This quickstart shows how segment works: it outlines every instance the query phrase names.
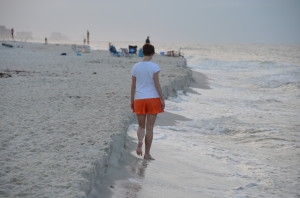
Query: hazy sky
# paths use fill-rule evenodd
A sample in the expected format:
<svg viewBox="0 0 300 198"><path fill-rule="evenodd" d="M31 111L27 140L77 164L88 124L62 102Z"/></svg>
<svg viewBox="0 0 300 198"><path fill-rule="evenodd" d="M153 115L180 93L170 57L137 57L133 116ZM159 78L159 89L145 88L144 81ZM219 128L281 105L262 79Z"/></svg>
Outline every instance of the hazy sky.
<svg viewBox="0 0 300 198"><path fill-rule="evenodd" d="M144 41L148 34L152 42L184 42L209 43L300 43L300 0L0 0L0 25L4 25L8 28L14 27L15 31L32 31L34 37L49 37L52 32L59 32L67 36L72 40L83 40L87 30L90 31L91 40L104 41Z"/></svg>

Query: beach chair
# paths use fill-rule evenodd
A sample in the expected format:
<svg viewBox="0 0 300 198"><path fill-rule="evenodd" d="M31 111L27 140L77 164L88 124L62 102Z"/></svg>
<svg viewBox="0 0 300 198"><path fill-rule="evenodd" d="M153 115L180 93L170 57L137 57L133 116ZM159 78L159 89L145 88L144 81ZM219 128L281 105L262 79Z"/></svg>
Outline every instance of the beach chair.
<svg viewBox="0 0 300 198"><path fill-rule="evenodd" d="M115 47L116 46L110 45L109 50L112 55L120 57L120 52L117 51Z"/></svg>
<svg viewBox="0 0 300 198"><path fill-rule="evenodd" d="M133 46L129 45L129 55L137 55L137 46Z"/></svg>
<svg viewBox="0 0 300 198"><path fill-rule="evenodd" d="M129 56L129 52L127 48L120 48L121 52L120 51L121 56L128 57Z"/></svg>
<svg viewBox="0 0 300 198"><path fill-rule="evenodd" d="M89 46L83 45L72 45L72 48L74 52L79 53L77 52L84 53L91 53L91 50Z"/></svg>
<svg viewBox="0 0 300 198"><path fill-rule="evenodd" d="M144 57L142 48L140 48L138 53L139 57Z"/></svg>
<svg viewBox="0 0 300 198"><path fill-rule="evenodd" d="M166 52L165 56L180 57L184 57L184 54L181 52L179 51L181 50L177 51L171 50L173 51L167 51L167 54Z"/></svg>

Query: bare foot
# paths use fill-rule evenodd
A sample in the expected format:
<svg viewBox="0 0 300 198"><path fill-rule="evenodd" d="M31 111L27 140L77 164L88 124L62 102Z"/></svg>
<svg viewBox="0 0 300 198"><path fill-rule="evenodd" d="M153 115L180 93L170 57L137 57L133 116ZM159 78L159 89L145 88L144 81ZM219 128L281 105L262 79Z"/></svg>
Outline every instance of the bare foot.
<svg viewBox="0 0 300 198"><path fill-rule="evenodd" d="M142 156L143 155L142 152L142 148L143 142L138 142L138 145L136 151L137 155Z"/></svg>
<svg viewBox="0 0 300 198"><path fill-rule="evenodd" d="M149 160L156 160L149 154L145 154L144 157L144 159Z"/></svg>

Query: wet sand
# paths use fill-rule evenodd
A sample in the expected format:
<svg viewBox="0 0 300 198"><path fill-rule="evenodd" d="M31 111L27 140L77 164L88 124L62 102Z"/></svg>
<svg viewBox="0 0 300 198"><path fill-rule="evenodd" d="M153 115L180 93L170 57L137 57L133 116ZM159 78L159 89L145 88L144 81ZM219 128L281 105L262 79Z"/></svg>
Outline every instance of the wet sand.
<svg viewBox="0 0 300 198"><path fill-rule="evenodd" d="M103 183L99 184L94 192L89 195L89 197L108 197L112 198L125 197L149 198L154 197L200 197L211 197L202 190L209 188L209 178L205 178L201 173L196 165L198 163L202 163L203 171L210 169L204 165L214 163L206 157L197 154L198 151L177 150L178 139L170 134L165 134L158 132L157 126L160 131L165 127L170 127L175 126L176 122L181 121L188 121L189 119L179 115L169 112L165 112L158 115L154 132L154 137L151 152L155 160L146 160L136 155L135 151L137 143L136 133L137 125L136 121L130 126L127 132L127 137L126 146L122 152L122 156L119 165L115 166L110 166L106 174L103 179ZM204 89L209 89L208 80L206 76L200 73L193 72L193 82L190 87L196 87Z"/></svg>

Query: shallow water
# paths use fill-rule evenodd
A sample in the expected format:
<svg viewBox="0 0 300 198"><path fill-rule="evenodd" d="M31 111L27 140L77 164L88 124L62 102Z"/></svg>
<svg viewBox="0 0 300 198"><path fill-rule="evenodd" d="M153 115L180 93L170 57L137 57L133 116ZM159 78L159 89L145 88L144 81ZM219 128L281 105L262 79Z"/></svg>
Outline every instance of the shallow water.
<svg viewBox="0 0 300 198"><path fill-rule="evenodd" d="M128 197L273 197L300 197L299 174L300 160L300 126L299 122L300 114L300 85L299 46L242 46L189 46L183 47L188 60L188 65L193 71L205 74L208 78L208 86L204 88L191 87L191 92L184 94L179 92L177 98L169 98L166 104L166 111L186 119L173 118L178 121L174 124L162 124L163 116L158 117L158 122L155 128L152 153L156 160L152 161L144 161L133 157L137 163L126 163L127 170L130 174L122 179L116 179L111 197L118 197L116 192L128 192ZM129 149L134 147L136 139L135 135L137 125L133 123L128 130L129 142ZM138 169L139 171L129 171Z"/></svg>

